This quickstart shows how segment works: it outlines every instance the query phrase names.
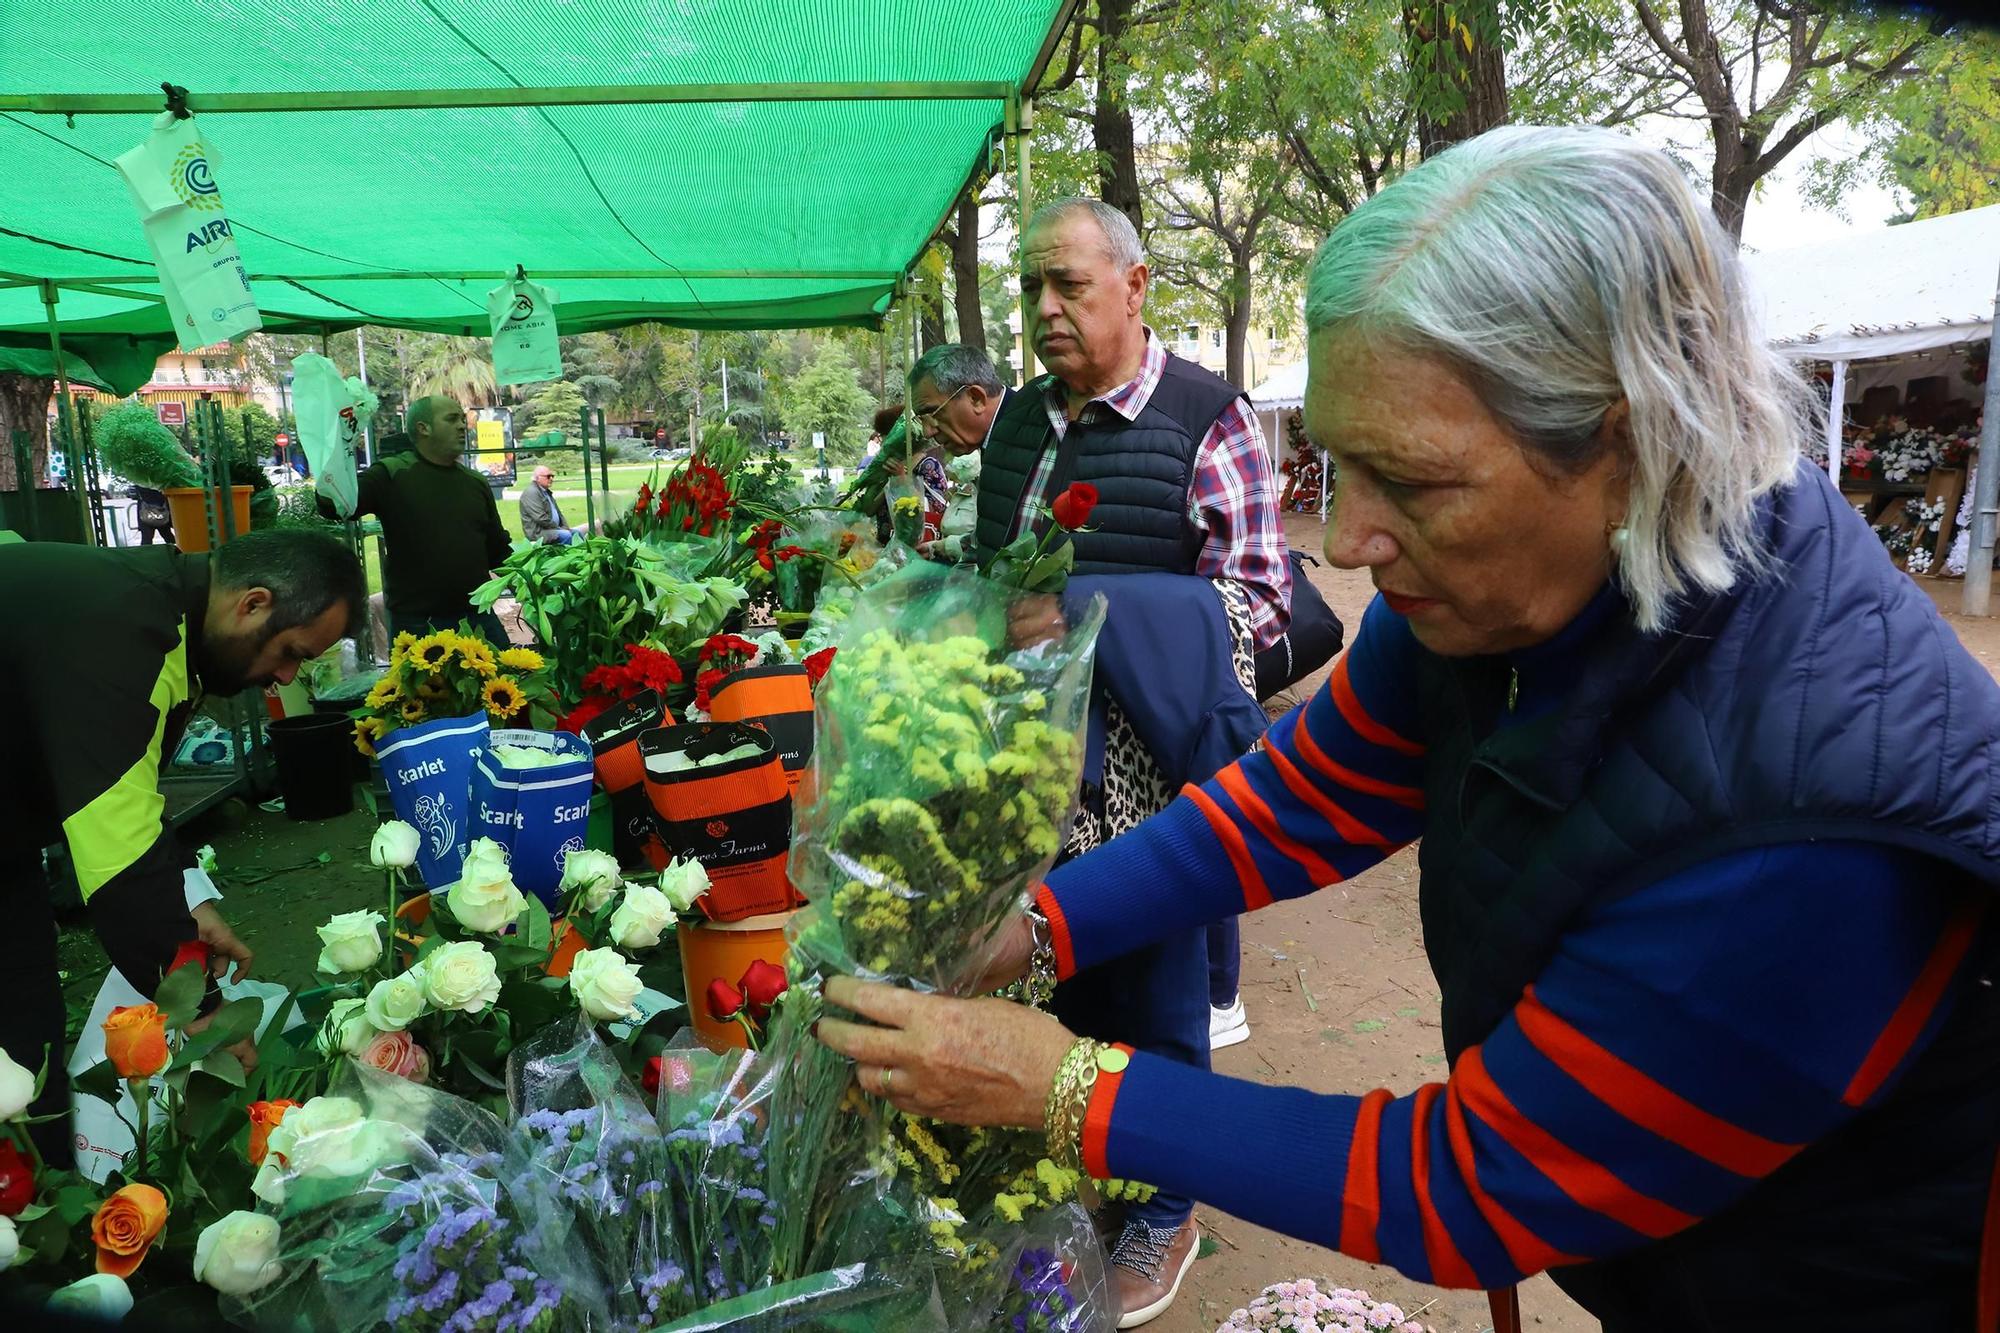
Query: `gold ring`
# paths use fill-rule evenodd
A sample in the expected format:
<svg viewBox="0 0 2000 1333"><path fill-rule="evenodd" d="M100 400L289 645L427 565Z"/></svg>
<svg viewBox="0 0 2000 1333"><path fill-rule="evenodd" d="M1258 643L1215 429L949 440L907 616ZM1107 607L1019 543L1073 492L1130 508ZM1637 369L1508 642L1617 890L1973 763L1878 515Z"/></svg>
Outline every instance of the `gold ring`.
<svg viewBox="0 0 2000 1333"><path fill-rule="evenodd" d="M881 1095L886 1097L890 1095L894 1070L885 1067L881 1072L879 1082Z"/></svg>

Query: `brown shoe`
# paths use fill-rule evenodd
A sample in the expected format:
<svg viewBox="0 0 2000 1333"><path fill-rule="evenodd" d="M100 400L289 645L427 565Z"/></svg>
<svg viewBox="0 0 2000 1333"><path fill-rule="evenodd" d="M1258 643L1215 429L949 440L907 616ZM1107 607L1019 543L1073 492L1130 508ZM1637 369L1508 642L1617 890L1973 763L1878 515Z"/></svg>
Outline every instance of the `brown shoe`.
<svg viewBox="0 0 2000 1333"><path fill-rule="evenodd" d="M1191 1217L1174 1231L1157 1229L1138 1219L1128 1221L1111 1256L1111 1271L1121 1312L1117 1329L1137 1328L1159 1317L1171 1306L1198 1250L1198 1233Z"/></svg>

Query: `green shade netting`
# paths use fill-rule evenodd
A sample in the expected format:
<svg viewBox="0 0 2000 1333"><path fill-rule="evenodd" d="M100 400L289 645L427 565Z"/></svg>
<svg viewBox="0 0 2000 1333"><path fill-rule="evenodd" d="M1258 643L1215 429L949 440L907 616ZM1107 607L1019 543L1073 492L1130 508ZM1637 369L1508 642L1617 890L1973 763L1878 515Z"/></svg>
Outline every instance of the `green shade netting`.
<svg viewBox="0 0 2000 1333"><path fill-rule="evenodd" d="M0 5L0 94L152 94L164 80L190 89L240 251L268 329L335 329L363 323L485 335L484 292L517 265L557 290L564 333L652 320L694 327L783 327L872 323L988 148L1006 113L1003 98L229 112L200 110L202 94L709 84L1026 82L1067 6L1060 0L216 0L194 7L115 0ZM0 274L82 281L152 271L139 220L113 160L146 137L150 114L56 115L0 110ZM165 311L142 288L61 292L58 311L65 334L158 334L168 329ZM0 286L0 340L18 344L47 330L39 289ZM396 273L478 272L472 279L396 278ZM640 277L567 277L565 271L639 271Z"/></svg>

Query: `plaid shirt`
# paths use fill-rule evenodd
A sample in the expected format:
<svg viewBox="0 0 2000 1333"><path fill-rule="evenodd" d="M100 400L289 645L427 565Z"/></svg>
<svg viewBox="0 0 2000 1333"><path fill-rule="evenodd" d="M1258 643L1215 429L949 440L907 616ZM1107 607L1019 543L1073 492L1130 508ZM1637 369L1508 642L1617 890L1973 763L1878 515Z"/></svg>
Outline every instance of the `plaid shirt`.
<svg viewBox="0 0 2000 1333"><path fill-rule="evenodd" d="M1206 536L1195 570L1204 577L1231 579L1243 585L1250 595L1252 627L1258 649L1274 643L1288 628L1292 576L1266 446L1254 416L1240 396L1226 406L1198 447L1189 498L1189 519ZM1057 449L1069 426L1063 387L1051 375L1042 379L1044 405L1053 434L1023 492L1024 500L1009 534L1010 540L1031 527L1051 497L1046 494L1055 465ZM1102 405L1130 421L1139 418L1161 380L1169 355L1149 328L1141 367L1136 378L1085 405L1078 419L1089 424Z"/></svg>

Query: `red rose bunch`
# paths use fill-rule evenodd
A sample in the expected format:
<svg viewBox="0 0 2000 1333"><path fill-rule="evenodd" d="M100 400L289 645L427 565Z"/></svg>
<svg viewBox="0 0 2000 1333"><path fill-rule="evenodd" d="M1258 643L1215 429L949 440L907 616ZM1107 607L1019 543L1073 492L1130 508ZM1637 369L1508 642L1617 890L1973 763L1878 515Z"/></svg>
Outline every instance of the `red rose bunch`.
<svg viewBox="0 0 2000 1333"><path fill-rule="evenodd" d="M1072 484L1053 500L1051 509L1054 522L1069 531L1079 530L1087 524L1092 512L1099 501L1099 493L1093 485L1078 482Z"/></svg>
<svg viewBox="0 0 2000 1333"><path fill-rule="evenodd" d="M735 987L718 977L710 981L705 993L709 1015L718 1022L734 1021L743 1027L750 1049L758 1049L761 1024L767 1020L773 1007L789 987L789 979L783 967L765 960L753 960Z"/></svg>

